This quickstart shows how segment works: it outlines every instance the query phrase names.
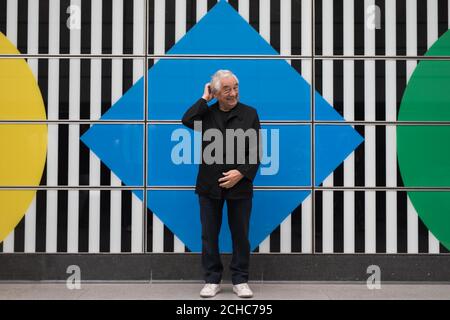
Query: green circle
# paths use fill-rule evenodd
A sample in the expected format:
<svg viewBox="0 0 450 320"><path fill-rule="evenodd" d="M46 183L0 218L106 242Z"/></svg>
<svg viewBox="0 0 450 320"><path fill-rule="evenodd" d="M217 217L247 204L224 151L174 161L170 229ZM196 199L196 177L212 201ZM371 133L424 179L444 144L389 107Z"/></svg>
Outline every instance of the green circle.
<svg viewBox="0 0 450 320"><path fill-rule="evenodd" d="M405 187L450 187L450 126L425 125L397 126L398 162ZM398 119L400 121L450 121L450 61L422 60L417 66L410 79L402 99ZM446 248L450 250L450 191L410 191L408 195L418 214L426 226L433 234ZM448 31L427 51L426 56L450 56L450 31Z"/></svg>

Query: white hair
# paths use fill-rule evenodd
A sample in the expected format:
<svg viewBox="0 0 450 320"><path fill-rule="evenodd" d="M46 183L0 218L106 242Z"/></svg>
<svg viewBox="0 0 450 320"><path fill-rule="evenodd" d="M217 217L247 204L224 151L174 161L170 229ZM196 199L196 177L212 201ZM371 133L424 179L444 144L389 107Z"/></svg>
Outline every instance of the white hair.
<svg viewBox="0 0 450 320"><path fill-rule="evenodd" d="M239 81L237 77L234 73L229 70L218 70L212 77L210 84L210 85L212 89L213 93L215 93L221 90L222 83L221 82L222 79L230 77L234 77L234 78L238 84L239 82Z"/></svg>

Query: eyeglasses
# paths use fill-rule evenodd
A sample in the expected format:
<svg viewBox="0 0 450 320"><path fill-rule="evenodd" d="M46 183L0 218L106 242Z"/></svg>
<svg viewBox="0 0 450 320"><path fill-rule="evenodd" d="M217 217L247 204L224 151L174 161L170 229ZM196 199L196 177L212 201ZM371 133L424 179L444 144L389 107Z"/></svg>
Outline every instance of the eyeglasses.
<svg viewBox="0 0 450 320"><path fill-rule="evenodd" d="M239 89L237 85L236 87L232 88L227 88L223 90L223 93L227 95L231 93L231 90L233 90L237 92L239 91Z"/></svg>

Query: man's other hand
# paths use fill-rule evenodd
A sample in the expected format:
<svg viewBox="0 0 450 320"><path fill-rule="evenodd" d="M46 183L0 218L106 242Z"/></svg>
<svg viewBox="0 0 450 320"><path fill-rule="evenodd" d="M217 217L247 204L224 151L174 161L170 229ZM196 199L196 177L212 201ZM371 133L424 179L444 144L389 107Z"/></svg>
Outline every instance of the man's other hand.
<svg viewBox="0 0 450 320"><path fill-rule="evenodd" d="M227 189L231 188L235 185L244 177L242 173L235 169L223 173L224 177L221 178L217 181L220 183L219 186Z"/></svg>

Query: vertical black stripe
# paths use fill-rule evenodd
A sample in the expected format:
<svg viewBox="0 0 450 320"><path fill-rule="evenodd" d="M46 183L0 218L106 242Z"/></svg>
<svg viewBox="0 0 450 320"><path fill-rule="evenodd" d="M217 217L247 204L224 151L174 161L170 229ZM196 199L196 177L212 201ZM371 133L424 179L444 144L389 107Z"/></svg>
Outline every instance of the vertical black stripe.
<svg viewBox="0 0 450 320"><path fill-rule="evenodd" d="M58 190L49 192L56 192L57 196L57 252L67 252L67 220L68 190ZM68 185L68 135L69 125L61 124L63 125L52 124L58 127L58 185ZM60 64L59 94L60 108L60 119L67 119L68 102L69 92L69 59L59 60ZM66 107L61 107L64 103Z"/></svg>
<svg viewBox="0 0 450 320"><path fill-rule="evenodd" d="M56 192L58 201L57 208L57 252L67 252L67 233L68 225L67 227L68 219L68 190L58 190L56 191L50 191L52 192ZM67 133L68 125L61 125L58 131L62 132Z"/></svg>
<svg viewBox="0 0 450 320"><path fill-rule="evenodd" d="M36 232L35 243L35 252L46 252L46 219L47 215L46 200L46 191L36 191L36 223L35 228ZM48 59L42 59L38 61L38 84L40 88L47 114L47 102L48 64ZM44 187L47 183L47 163L45 163L43 171L39 185Z"/></svg>
<svg viewBox="0 0 450 320"><path fill-rule="evenodd" d="M27 47L28 20L28 0L18 0L18 15L17 22L18 20L17 31L17 47L20 53L27 53L28 48Z"/></svg>
<svg viewBox="0 0 450 320"><path fill-rule="evenodd" d="M110 191L101 191L100 210L100 252L110 252L110 203L111 195ZM110 59L102 59L102 80L101 84L102 96L101 100L102 102L101 111L103 115L111 106L111 67L112 63ZM100 176L100 184L109 186L111 183L111 172L102 161L101 163Z"/></svg>
<svg viewBox="0 0 450 320"><path fill-rule="evenodd" d="M78 241L78 252L88 252L89 248L89 198L90 190L79 190L79 218ZM88 129L87 125L80 125L83 127L84 126ZM84 133L83 128L81 134ZM80 158L80 164L82 163ZM80 170L81 172L81 167ZM81 185L81 180L80 183Z"/></svg>
<svg viewBox="0 0 450 320"><path fill-rule="evenodd" d="M292 229L291 236L291 248L292 252L301 252L302 250L302 206L301 204L292 212L291 217L291 226L292 224L291 231Z"/></svg>
<svg viewBox="0 0 450 320"><path fill-rule="evenodd" d="M186 32L187 32L195 25L196 21L196 0L186 0Z"/></svg>
<svg viewBox="0 0 450 320"><path fill-rule="evenodd" d="M301 53L301 15L302 17L301 10L301 3L300 1L292 0L291 5L291 48L292 46L291 53L293 55L300 55Z"/></svg>
<svg viewBox="0 0 450 320"><path fill-rule="evenodd" d="M376 171L375 184L377 186L386 186L386 126L375 126L375 173ZM375 198L376 208L375 212L376 220L376 231L375 235L376 243L376 253L382 253L386 252L386 191L380 191L375 193ZM376 61L376 93L375 91L377 114L377 120L385 120L385 115L384 109L385 103L385 65L384 61ZM381 109L379 112L378 108Z"/></svg>
<svg viewBox="0 0 450 320"><path fill-rule="evenodd" d="M78 220L76 225L78 237L78 242L77 244L78 252L80 252L81 227L80 223L83 217L83 205L86 199L82 197L85 195L81 191L76 191L78 198ZM89 160L89 156L85 146L81 143L79 143L78 152L79 152L78 159L79 164L78 171L79 169L78 176L78 183L80 186L83 178L87 180L85 175L81 174L81 168L83 164L83 160L86 159L86 153ZM77 127L78 134L80 138L87 129L90 126L81 124L77 125L73 125ZM82 126L84 126L85 130L82 129ZM81 104L80 107L81 110Z"/></svg>
<svg viewBox="0 0 450 320"><path fill-rule="evenodd" d="M82 8L81 13L81 54L91 54L91 30L92 4L92 0L83 0L81 8ZM124 2L128 3L129 1Z"/></svg>
<svg viewBox="0 0 450 320"><path fill-rule="evenodd" d="M57 252L67 252L67 220L68 190L59 190L50 192L57 192ZM68 137L69 125L62 124L58 126L58 185L68 185ZM59 90L60 98L59 96L60 106L65 103L65 107L60 109L60 114L60 119L67 119L69 87L69 60L65 59L66 60L60 60L60 71ZM64 110L64 114L61 113Z"/></svg>
<svg viewBox="0 0 450 320"><path fill-rule="evenodd" d="M417 54L420 55L424 55L427 50L427 0L417 0Z"/></svg>
<svg viewBox="0 0 450 320"><path fill-rule="evenodd" d="M280 52L280 22L281 18L280 5L280 0L271 0L270 3L270 43L273 48L279 52Z"/></svg>
<svg viewBox="0 0 450 320"><path fill-rule="evenodd" d="M238 1L240 0L229 0L229 4L237 11L239 11L239 6Z"/></svg>
<svg viewBox="0 0 450 320"><path fill-rule="evenodd" d="M121 191L122 199L122 216L121 249L122 252L131 252L131 236L132 228L131 230L132 210L132 191ZM123 59L123 67L122 92L124 93L132 87L133 83L133 59ZM123 187L124 185L123 181L122 183Z"/></svg>
<svg viewBox="0 0 450 320"><path fill-rule="evenodd" d="M398 116L403 96L407 83L406 73L407 69L406 64L406 60L398 60L397 63L396 73L397 77L396 82L397 86L396 91L397 89L396 100L397 98L397 103L396 120L398 120Z"/></svg>
<svg viewBox="0 0 450 320"><path fill-rule="evenodd" d="M354 73L355 71L354 78L355 76L354 83L354 99L355 103L354 112L354 119L357 121L364 121L364 107L365 103L364 90L364 61L354 60Z"/></svg>
<svg viewBox="0 0 450 320"><path fill-rule="evenodd" d="M110 201L111 197L111 191L102 190L100 193L100 252L110 252L110 225L111 205ZM102 175L104 166L102 163Z"/></svg>
<svg viewBox="0 0 450 320"><path fill-rule="evenodd" d="M123 1L123 53L126 54L133 54L133 30L134 26L133 23L134 5L134 1Z"/></svg>
<svg viewBox="0 0 450 320"><path fill-rule="evenodd" d="M333 63L333 107L342 117L343 115L343 60L334 60Z"/></svg>
<svg viewBox="0 0 450 320"><path fill-rule="evenodd" d="M38 85L42 96L45 109L46 115L48 115L48 63L49 59L39 59L38 62Z"/></svg>
<svg viewBox="0 0 450 320"><path fill-rule="evenodd" d="M0 0L0 32L2 32L5 36L6 34L6 20L7 4L7 0ZM1 242L0 244L1 246Z"/></svg>
<svg viewBox="0 0 450 320"><path fill-rule="evenodd" d="M376 253L386 253L386 192L384 191L375 191L376 201L376 231Z"/></svg>
<svg viewBox="0 0 450 320"><path fill-rule="evenodd" d="M396 3L396 42L397 52L396 50L397 55L406 55L406 0L397 0Z"/></svg>
<svg viewBox="0 0 450 320"><path fill-rule="evenodd" d="M133 85L133 59L123 59L123 64L122 83L122 90L123 94L130 89Z"/></svg>
<svg viewBox="0 0 450 320"><path fill-rule="evenodd" d="M386 43L385 38L386 29L385 16L385 0L375 0L375 4L380 10L380 16L376 18L375 23L379 17L380 27L376 26L375 33L375 54L378 55L384 55L385 53L385 47Z"/></svg>
<svg viewBox="0 0 450 320"><path fill-rule="evenodd" d="M101 90L101 112L102 116L106 111L108 111L111 106L111 80L112 64L112 60L108 59L102 59L102 67Z"/></svg>
<svg viewBox="0 0 450 320"><path fill-rule="evenodd" d="M67 26L67 21L70 17L70 13L67 13L67 9L70 5L70 0L60 0L60 53L63 54L69 54L70 52L70 31L68 27Z"/></svg>
<svg viewBox="0 0 450 320"><path fill-rule="evenodd" d="M165 48L166 52L169 51L174 44L175 42L175 0L166 0L165 15Z"/></svg>
<svg viewBox="0 0 450 320"><path fill-rule="evenodd" d="M25 217L23 217L14 230L14 252L24 252L24 247L25 227Z"/></svg>
<svg viewBox="0 0 450 320"><path fill-rule="evenodd" d="M78 247L79 252L89 252L89 197L90 191L81 190L79 193L79 224ZM87 59L81 59L81 71L80 94L80 119L90 119L90 93L91 61ZM84 143L80 141L79 170L79 185L90 185L89 176L90 153L89 149ZM89 35L90 33L90 21L91 11L90 13L91 4L84 3L84 10L88 11L89 20L87 20L87 14L83 11L82 19L84 20L82 28L89 29ZM82 33L82 51L89 52L91 51L90 44L90 35L83 38L83 31ZM90 128L90 124L80 124L80 137Z"/></svg>
<svg viewBox="0 0 450 320"><path fill-rule="evenodd" d="M174 252L174 235L166 225L164 225L163 236L163 252Z"/></svg>
<svg viewBox="0 0 450 320"><path fill-rule="evenodd" d="M344 252L344 193L341 191L335 191L333 194L333 243L334 245L333 252ZM339 114L343 115L343 61L333 61L333 107ZM333 174L333 186L343 186L344 178L343 161L335 170ZM339 6L334 8L339 10ZM338 33L342 34L342 29ZM342 54L341 50L340 54Z"/></svg>
<svg viewBox="0 0 450 320"><path fill-rule="evenodd" d="M397 253L406 253L407 251L407 196L406 192L402 191L398 191L397 194Z"/></svg>
<svg viewBox="0 0 450 320"><path fill-rule="evenodd" d="M272 253L274 252L279 253L280 251L280 235L281 237L280 230L280 225L279 225L271 232L270 237L270 252Z"/></svg>
<svg viewBox="0 0 450 320"><path fill-rule="evenodd" d="M358 0L354 0L354 24L355 22L354 31L354 35L355 47L354 49L355 55L364 55L364 38L365 22L366 24L365 18L364 1Z"/></svg>
<svg viewBox="0 0 450 320"><path fill-rule="evenodd" d="M364 160L365 152L365 147L364 143L360 144L355 151L355 186L365 186L365 158ZM355 126L355 129L363 138L364 136L365 129L364 126L357 125L359 126Z"/></svg>
<svg viewBox="0 0 450 320"><path fill-rule="evenodd" d="M148 35L148 40L147 49L149 54L153 54L154 52L154 24L155 20L154 15L155 14L154 9L154 1L156 0L148 0L148 18L149 22ZM195 13L195 9L194 7L194 11Z"/></svg>
<svg viewBox="0 0 450 320"><path fill-rule="evenodd" d="M217 0L208 0L207 3L207 9L208 11L212 9L217 3Z"/></svg>
<svg viewBox="0 0 450 320"><path fill-rule="evenodd" d="M384 126L375 126L376 136L376 157L375 161L376 173L376 186L386 186L386 133L385 135L386 127ZM376 104L375 108L376 112L376 120L381 121L386 120L385 111L386 100L385 98L386 94L385 69L385 61L377 60L375 63L376 74L375 87L375 94Z"/></svg>
<svg viewBox="0 0 450 320"><path fill-rule="evenodd" d="M438 34L439 38L442 35L449 29L448 24L448 0L438 0Z"/></svg>
<svg viewBox="0 0 450 320"><path fill-rule="evenodd" d="M376 171L375 184L377 186L386 186L386 126L375 126L375 173ZM375 192L376 201L376 208L375 212L376 218L376 232L375 236L376 240L376 252L386 252L386 191ZM380 77L380 87L384 87L384 77ZM384 90L383 88L383 93L376 92L376 97L383 97ZM383 67L382 70L384 71L384 61L377 61L382 63L378 64Z"/></svg>
<svg viewBox="0 0 450 320"><path fill-rule="evenodd" d="M102 4L102 53L105 54L111 54L112 52L112 1L103 1Z"/></svg>
<svg viewBox="0 0 450 320"><path fill-rule="evenodd" d="M39 185L40 186L44 186L46 185L47 177L47 164L45 163L41 178Z"/></svg>
<svg viewBox="0 0 450 320"><path fill-rule="evenodd" d="M39 190L36 194L36 252L46 252L46 211L47 191L43 190Z"/></svg>
<svg viewBox="0 0 450 320"><path fill-rule="evenodd" d="M63 120L64 119L68 119L69 113L69 71L70 59L59 59L59 119Z"/></svg>
<svg viewBox="0 0 450 320"><path fill-rule="evenodd" d="M333 26L333 42L334 54L337 55L343 55L343 0L333 0L333 17L334 21Z"/></svg>
<svg viewBox="0 0 450 320"><path fill-rule="evenodd" d="M365 253L365 192L355 191L355 252L360 253ZM365 186L365 146L363 142L355 151L355 186ZM363 82L362 84L355 80L355 95L357 96L361 93L359 90L364 89ZM355 61L355 74L358 74L359 68L363 68L364 62L360 61ZM364 126L355 126L355 130L364 138ZM363 104L356 104L355 116L356 116L358 108L363 108ZM364 90L361 95L364 96ZM354 101L358 101L356 97Z"/></svg>
<svg viewBox="0 0 450 320"><path fill-rule="evenodd" d="M250 0L249 9L249 22L252 27L257 31L259 32L259 0Z"/></svg>
<svg viewBox="0 0 450 320"><path fill-rule="evenodd" d="M293 0L291 2L291 55L301 55L301 16L301 1ZM302 252L302 206L300 203L299 206L292 212L291 217L291 252ZM301 75L301 60L291 60L291 64L294 69Z"/></svg>
<svg viewBox="0 0 450 320"><path fill-rule="evenodd" d="M46 252L46 191L38 191L36 194L36 252ZM46 114L48 114L48 59L38 59L38 83L44 103ZM46 162L40 182L40 186L47 185L47 164ZM40 27L40 42L42 39L41 34L47 34L47 44L48 44L48 28L41 31ZM48 5L48 0L41 0L40 5L40 11L44 2ZM47 17L47 23L41 19L40 21L48 25L48 14ZM44 47L48 50L48 45Z"/></svg>
<svg viewBox="0 0 450 320"><path fill-rule="evenodd" d="M355 252L364 252L365 250L365 192L356 191L355 194ZM365 186L365 164L364 162L365 146L363 142L355 151L355 186ZM355 130L364 138L364 126L355 126ZM355 62L355 67L357 64Z"/></svg>
<svg viewBox="0 0 450 320"><path fill-rule="evenodd" d="M407 193L403 191L398 191L397 194L397 253L406 253L408 244L407 236L408 238L407 229ZM400 109L401 101L404 92L406 87L406 60L397 61L397 77L396 81L397 87L397 108L396 119L398 119L398 113ZM396 170L397 174L397 186L404 187L403 181L401 175L401 174L397 160ZM402 2L404 0L399 0Z"/></svg>
<svg viewBox="0 0 450 320"><path fill-rule="evenodd" d="M49 40L49 0L40 0L39 3L39 41L39 48L38 52L43 54L47 54L48 52Z"/></svg>
<svg viewBox="0 0 450 320"><path fill-rule="evenodd" d="M447 249L441 242L440 244L439 253L443 253L446 254L450 253L449 249Z"/></svg>
<svg viewBox="0 0 450 320"><path fill-rule="evenodd" d="M146 213L145 221L145 225L144 227L146 231L146 249L143 249L147 252L152 252L153 250L153 213L150 209L146 208L145 209L145 215ZM192 25L195 25L196 9L196 4L195 0L193 0L191 4L192 4L192 8L191 8L193 13L192 18L193 18L192 23ZM150 68L154 65L154 61L153 59L149 59L148 63ZM148 208L148 203L147 206Z"/></svg>
<svg viewBox="0 0 450 320"><path fill-rule="evenodd" d="M121 203L122 207L121 214L122 212L121 227L121 252L131 252L131 208L132 196L131 191L127 190L121 192L122 201Z"/></svg>
<svg viewBox="0 0 450 320"><path fill-rule="evenodd" d="M344 218L343 197L344 195L343 191L333 191L333 248L333 252L338 253L343 253L344 249Z"/></svg>
<svg viewBox="0 0 450 320"><path fill-rule="evenodd" d="M314 217L314 230L313 230L315 238L315 252L319 253L323 251L323 245L322 247L323 242L322 225L323 208L322 197L322 191L316 191L315 194L315 209L313 213ZM322 68L323 60L317 60L315 64L315 72L314 76L315 78L314 85L315 83L315 89L322 95L322 84L323 80L322 73ZM324 184L322 183L319 185L321 186Z"/></svg>
<svg viewBox="0 0 450 320"><path fill-rule="evenodd" d="M429 232L427 228L419 216L419 253L428 253L429 251L429 245L428 232Z"/></svg>
<svg viewBox="0 0 450 320"><path fill-rule="evenodd" d="M319 253L323 252L322 225L322 219L323 205L322 201L323 199L322 195L322 191L315 191L315 211L313 212L314 216L314 230L313 230L315 238L315 253Z"/></svg>
<svg viewBox="0 0 450 320"><path fill-rule="evenodd" d="M333 181L333 185L336 186L343 186L343 168L344 162L342 162L335 170L333 173L334 174Z"/></svg>
<svg viewBox="0 0 450 320"><path fill-rule="evenodd" d="M300 75L302 74L301 71L301 67L302 63L301 60L291 60L291 65Z"/></svg>
<svg viewBox="0 0 450 320"><path fill-rule="evenodd" d="M355 192L355 252L365 252L365 192ZM355 61L355 86L354 90L355 100L355 108L354 112L355 116L355 120L364 120L364 107L365 103L364 90L364 61ZM364 54L364 32L365 24L364 1L354 1L354 33L354 48L355 54L359 55ZM355 150L355 186L365 186L365 166L364 159L365 151L364 143ZM355 129L364 137L364 126L356 126Z"/></svg>
<svg viewBox="0 0 450 320"><path fill-rule="evenodd" d="M322 95L322 85L323 81L322 72L323 60L317 60L315 61L314 80L315 90L320 94ZM315 111L314 114L317 119L316 113ZM315 104L313 106L315 109Z"/></svg>
<svg viewBox="0 0 450 320"><path fill-rule="evenodd" d="M153 250L153 238L152 240L153 234L153 212L150 210L148 209L146 210L147 214L147 228L146 226L147 234L147 252L152 252Z"/></svg>
<svg viewBox="0 0 450 320"><path fill-rule="evenodd" d="M315 63L315 73L314 78L315 76L315 83L314 81L315 86L315 90L322 95L323 94L322 91L323 78L322 73L323 60L316 60Z"/></svg>
<svg viewBox="0 0 450 320"><path fill-rule="evenodd" d="M80 59L80 115L80 119L89 120L90 118L90 97L91 89L90 85L91 75L91 60L85 59ZM98 119L93 119L96 120Z"/></svg>
<svg viewBox="0 0 450 320"><path fill-rule="evenodd" d="M323 22L322 15L322 0L316 0L315 3L315 14L314 12L315 18L315 54L318 55L322 55L322 48L323 44L322 43Z"/></svg>
<svg viewBox="0 0 450 320"><path fill-rule="evenodd" d="M365 191L355 191L355 253L365 253Z"/></svg>

